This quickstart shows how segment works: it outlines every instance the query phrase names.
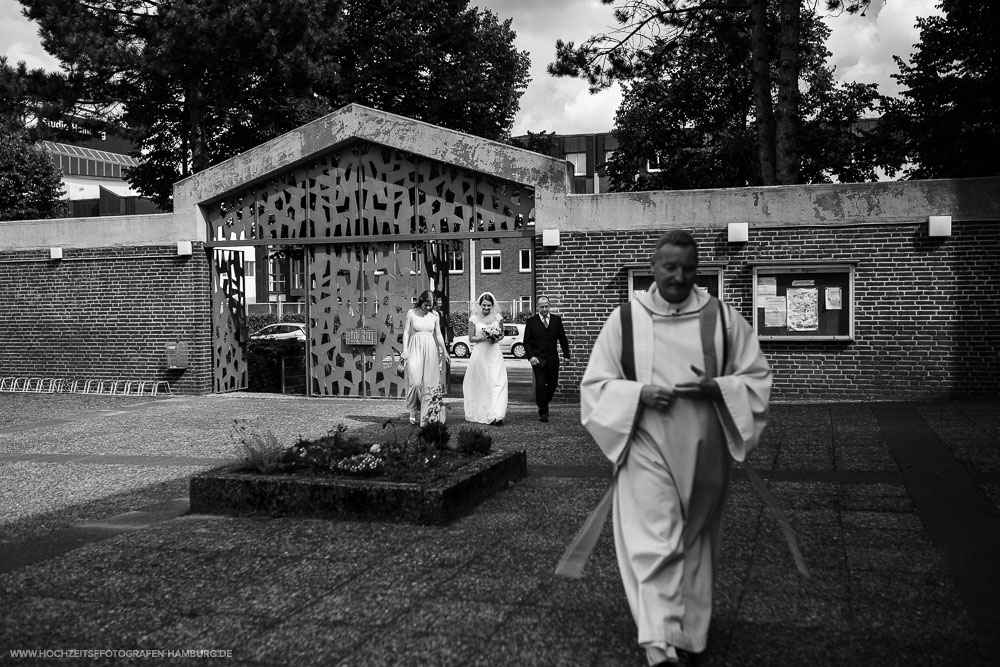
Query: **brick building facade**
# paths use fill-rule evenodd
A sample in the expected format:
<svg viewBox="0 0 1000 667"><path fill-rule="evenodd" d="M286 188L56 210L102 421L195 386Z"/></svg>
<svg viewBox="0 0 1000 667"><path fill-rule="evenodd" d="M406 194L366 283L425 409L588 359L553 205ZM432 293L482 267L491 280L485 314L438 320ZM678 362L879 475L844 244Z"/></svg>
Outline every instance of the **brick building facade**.
<svg viewBox="0 0 1000 667"><path fill-rule="evenodd" d="M63 259L51 260L49 248L16 252L0 249L0 299L3 305L0 320L0 376L114 382L168 382L175 393L200 394L211 391L212 358L209 333L211 326L209 270L204 251L195 250L191 256L178 256L176 244L63 249ZM167 347L180 342L187 346L187 368L169 368Z"/></svg>
<svg viewBox="0 0 1000 667"><path fill-rule="evenodd" d="M723 297L749 321L753 320L752 266L786 263L792 267L803 262L854 267L854 340L765 340L760 343L775 373L774 396L776 400L879 400L946 397L998 397L1000 390L1000 225L995 222L956 223L953 235L944 241L927 238L925 224L890 224L859 227L760 229L746 245L732 246L720 238L719 230L694 230L703 262L722 266ZM628 298L628 267L645 264L661 230L651 230L624 235L617 232L562 233L562 244L553 250L539 248L537 289L550 291L561 308L575 350L589 350L610 311ZM586 354L565 369L563 391L574 396L585 367Z"/></svg>

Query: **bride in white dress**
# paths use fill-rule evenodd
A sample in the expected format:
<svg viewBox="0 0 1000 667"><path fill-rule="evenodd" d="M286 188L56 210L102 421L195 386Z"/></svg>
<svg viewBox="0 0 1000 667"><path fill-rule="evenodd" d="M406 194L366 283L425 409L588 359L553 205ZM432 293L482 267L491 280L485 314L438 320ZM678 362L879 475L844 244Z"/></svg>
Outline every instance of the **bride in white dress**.
<svg viewBox="0 0 1000 667"><path fill-rule="evenodd" d="M491 330L503 332L503 326L494 295L485 291L480 297L470 317L469 340L474 344L463 382L465 421L501 425L506 413L508 401L508 380L505 364L499 343L489 339L487 333Z"/></svg>

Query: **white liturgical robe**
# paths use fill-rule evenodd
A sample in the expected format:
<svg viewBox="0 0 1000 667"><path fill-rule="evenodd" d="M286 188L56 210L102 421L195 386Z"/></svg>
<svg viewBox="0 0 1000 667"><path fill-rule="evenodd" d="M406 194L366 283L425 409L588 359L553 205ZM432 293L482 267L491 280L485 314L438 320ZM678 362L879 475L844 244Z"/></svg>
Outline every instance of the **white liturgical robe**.
<svg viewBox="0 0 1000 667"><path fill-rule="evenodd" d="M705 649L712 606L712 589L720 547L722 521L729 476L729 455L741 462L755 446L766 424L772 375L751 327L732 307L722 303L726 332L720 321L715 327L715 356L721 366L715 379L723 395L719 400L676 398L664 412L641 406L639 393L646 383L669 387L699 379L692 366L705 370L700 313L712 297L697 287L682 304L670 304L660 297L654 284L649 291L636 298L631 307L635 370L635 380L626 379L621 360L622 327L619 309L612 313L598 337L581 384L581 420L616 469L612 511L617 558L626 593L638 630L638 643L649 650L675 647L696 653Z"/></svg>

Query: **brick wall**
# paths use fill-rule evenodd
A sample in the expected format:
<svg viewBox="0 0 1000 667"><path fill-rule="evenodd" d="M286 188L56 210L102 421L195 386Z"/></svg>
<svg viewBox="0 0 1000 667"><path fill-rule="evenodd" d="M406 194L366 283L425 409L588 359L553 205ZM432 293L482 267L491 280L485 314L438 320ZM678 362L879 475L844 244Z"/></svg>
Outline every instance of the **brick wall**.
<svg viewBox="0 0 1000 667"><path fill-rule="evenodd" d="M193 257L177 257L176 246L158 246L64 249L64 260L50 261L48 250L0 251L0 377L26 377L136 381L168 381L174 393L195 394L211 392L210 270L204 251L196 243ZM165 347L180 340L189 346L189 369L168 371Z"/></svg>
<svg viewBox="0 0 1000 667"><path fill-rule="evenodd" d="M752 264L765 261L855 262L855 337L853 341L762 341L762 347L775 373L774 400L859 400L932 399L950 397L997 397L1000 392L1000 224L993 222L955 222L951 236L940 241L926 237L926 225L898 224L815 227L752 228L749 244L730 245L718 229L695 230L703 262L724 262L723 296L751 322ZM577 233L563 231L559 248L543 248L536 238L536 291L551 295L554 307L564 315L575 359L564 368L561 394L578 396L578 386L595 339L608 314L627 297L627 265L644 264L663 229Z"/></svg>
<svg viewBox="0 0 1000 667"><path fill-rule="evenodd" d="M532 296L534 292L533 272L519 272L519 253L522 248L532 248L532 238L502 238L498 244L488 239L476 241L475 256L470 256L470 243L467 239L462 242L464 255L464 271L460 274L456 273L449 276L449 288L451 300L463 310L467 308L470 297L470 272L475 270L475 298L485 291L490 291L500 300L505 302L518 299L523 296ZM483 250L501 250L502 272L498 274L481 272L481 256ZM508 308L510 304L504 304L504 309Z"/></svg>

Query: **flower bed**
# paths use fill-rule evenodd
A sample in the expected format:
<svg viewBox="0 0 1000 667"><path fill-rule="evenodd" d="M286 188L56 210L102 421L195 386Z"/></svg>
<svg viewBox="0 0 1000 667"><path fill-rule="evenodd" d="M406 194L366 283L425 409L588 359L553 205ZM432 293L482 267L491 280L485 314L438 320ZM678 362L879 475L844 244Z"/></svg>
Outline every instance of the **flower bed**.
<svg viewBox="0 0 1000 667"><path fill-rule="evenodd" d="M190 504L192 513L239 515L261 514L318 518L338 518L426 524L443 524L452 520L527 473L526 452L522 450L469 459L465 465L437 476L428 483L383 481L376 478L356 478L294 474L267 474L239 471L243 464L218 468L194 476L190 483Z"/></svg>
<svg viewBox="0 0 1000 667"><path fill-rule="evenodd" d="M341 423L320 438L300 439L286 447L270 429L262 430L245 420L235 420L231 435L238 452L236 463L194 476L190 483L190 511L198 513L293 515L320 518L345 518L435 524L447 522L527 473L525 451L490 455L492 437L476 427L462 427L452 445L451 433L443 420L443 393L439 388L430 397L426 421L402 431L391 418L382 423L381 428L352 433Z"/></svg>

